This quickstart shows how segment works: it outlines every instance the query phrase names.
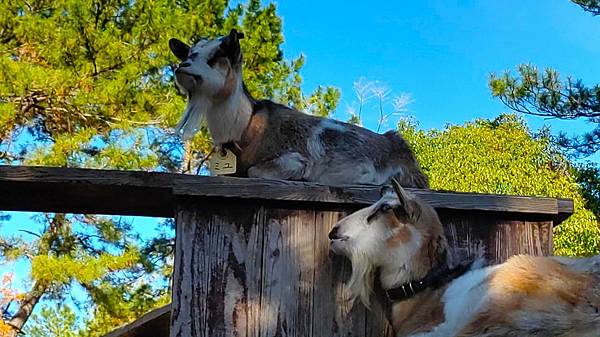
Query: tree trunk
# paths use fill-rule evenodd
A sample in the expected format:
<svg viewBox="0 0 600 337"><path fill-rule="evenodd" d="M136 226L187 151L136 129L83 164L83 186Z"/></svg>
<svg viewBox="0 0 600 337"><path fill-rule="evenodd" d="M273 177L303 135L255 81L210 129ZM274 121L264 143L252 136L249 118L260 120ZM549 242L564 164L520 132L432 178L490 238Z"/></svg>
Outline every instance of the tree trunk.
<svg viewBox="0 0 600 337"><path fill-rule="evenodd" d="M39 301L43 295L47 288L38 281L34 285L32 290L28 293L25 296L19 303L19 309L7 323L14 329L9 333L8 337L17 337L19 333L31 315L36 305Z"/></svg>
<svg viewBox="0 0 600 337"><path fill-rule="evenodd" d="M182 159L181 169L181 173L186 174L190 174L193 170L193 151L191 141L185 141L184 144L184 151Z"/></svg>

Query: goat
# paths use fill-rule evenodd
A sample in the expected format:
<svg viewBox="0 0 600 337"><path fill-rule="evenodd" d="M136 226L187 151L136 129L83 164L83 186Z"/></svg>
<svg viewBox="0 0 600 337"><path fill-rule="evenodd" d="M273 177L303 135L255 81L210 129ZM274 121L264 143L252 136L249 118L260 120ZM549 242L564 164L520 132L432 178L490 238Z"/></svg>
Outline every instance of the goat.
<svg viewBox="0 0 600 337"><path fill-rule="evenodd" d="M200 129L201 120L205 119L215 147L229 149L238 158L236 175L277 179L310 181L328 184L383 184L393 177L406 187L428 188L428 182L406 141L396 132L390 131L380 135L358 126L306 114L268 100L255 100L246 89L242 79L242 53L239 40L245 35L232 29L229 35L214 39L202 39L191 47L175 38L169 40L170 51L181 61L175 71L175 84L187 98L187 104L182 118L176 128L184 140L191 137Z"/></svg>
<svg viewBox="0 0 600 337"><path fill-rule="evenodd" d="M331 252L351 259L352 273L347 286L354 299L359 298L368 308L372 296L383 303L396 336L437 336L441 337L462 336L600 336L600 256L584 258L546 257L518 255L510 258L502 264L484 267L480 260L452 266L447 242L442 225L435 210L428 204L402 188L397 181L392 181L393 190L386 189L379 201L340 220L329 233Z"/></svg>

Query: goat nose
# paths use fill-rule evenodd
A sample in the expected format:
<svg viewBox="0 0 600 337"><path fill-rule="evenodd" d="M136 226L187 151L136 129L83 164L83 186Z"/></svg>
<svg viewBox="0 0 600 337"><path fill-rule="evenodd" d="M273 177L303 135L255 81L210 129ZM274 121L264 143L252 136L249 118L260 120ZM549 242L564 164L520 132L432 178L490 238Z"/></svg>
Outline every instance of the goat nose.
<svg viewBox="0 0 600 337"><path fill-rule="evenodd" d="M184 67L188 67L192 65L191 64L190 62L184 62L179 65L180 68Z"/></svg>
<svg viewBox="0 0 600 337"><path fill-rule="evenodd" d="M338 239L338 235L337 237L339 231L339 227L333 227L331 231L329 232L328 236L330 240Z"/></svg>

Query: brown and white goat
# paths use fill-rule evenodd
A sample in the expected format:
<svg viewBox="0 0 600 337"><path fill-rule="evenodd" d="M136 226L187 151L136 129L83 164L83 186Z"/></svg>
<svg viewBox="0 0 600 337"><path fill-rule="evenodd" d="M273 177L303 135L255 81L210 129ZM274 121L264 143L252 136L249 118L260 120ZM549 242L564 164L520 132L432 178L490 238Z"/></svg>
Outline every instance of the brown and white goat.
<svg viewBox="0 0 600 337"><path fill-rule="evenodd" d="M174 55L181 60L175 72L175 83L188 98L183 118L176 128L184 139L191 138L200 127L201 119L205 119L215 146L229 149L235 153L237 158L237 175L244 176L280 179L313 181L328 184L383 184L393 177L406 187L428 188L428 183L406 141L396 131L378 134L358 126L305 114L285 106L266 100L258 101L252 98L245 88L242 79L242 54L239 41L244 35L233 30L227 36L211 40L203 39L191 47L176 39L170 39L169 46Z"/></svg>
<svg viewBox="0 0 600 337"><path fill-rule="evenodd" d="M448 247L439 218L431 206L407 192L394 182L394 192L385 193L379 201L340 220L330 232L330 247L333 252L348 257L352 264L352 274L348 287L353 296L368 306L371 297L384 302L390 322L397 336L600 336L600 256L577 258L514 256L504 263L493 266L458 265L454 267L450 265ZM380 289L380 296L375 295L374 289Z"/></svg>

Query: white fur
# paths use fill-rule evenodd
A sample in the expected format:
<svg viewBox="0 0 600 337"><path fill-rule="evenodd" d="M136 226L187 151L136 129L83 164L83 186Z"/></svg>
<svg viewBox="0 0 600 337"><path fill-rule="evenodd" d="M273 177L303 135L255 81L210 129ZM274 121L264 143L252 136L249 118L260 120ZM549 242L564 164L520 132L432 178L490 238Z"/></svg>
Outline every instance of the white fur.
<svg viewBox="0 0 600 337"><path fill-rule="evenodd" d="M243 94L243 90L241 85L235 87L236 88L233 94L220 104L213 104L212 109L206 113L206 118L209 129L215 145L220 145L235 141L240 141L249 123L252 113L252 108L251 103L247 100Z"/></svg>
<svg viewBox="0 0 600 337"><path fill-rule="evenodd" d="M342 132L346 132L347 130L345 126L332 120L324 119L319 124L312 132L307 142L307 148L310 155L313 160L319 160L325 156L325 150L321 138L322 133L327 129L336 130Z"/></svg>
<svg viewBox="0 0 600 337"><path fill-rule="evenodd" d="M411 234L411 241L397 248L393 253L382 257L383 265L381 272L381 283L384 288L392 288L400 284L403 284L413 280L413 276L407 273L407 266L412 260L411 256L414 256L422 244L422 236L414 227L410 226L408 228ZM397 234L392 232L390 236ZM389 268L388 266L394 266L393 268Z"/></svg>
<svg viewBox="0 0 600 337"><path fill-rule="evenodd" d="M190 97L188 101L182 118L175 128L177 133L181 134L183 139L186 140L190 139L199 129L203 118L210 107L212 101L205 96L197 95Z"/></svg>
<svg viewBox="0 0 600 337"><path fill-rule="evenodd" d="M324 145L321 138L324 130L336 130L340 132L346 132L349 130L342 124L332 120L325 119L313 130L307 141L307 149L312 160L313 165L309 167L306 173L306 179L310 181L327 181L328 184L341 184L345 183L349 180L359 184L372 184L379 185L387 182L388 178L403 170L399 167L386 166L384 170L377 170L374 163L370 160L358 162L351 162L332 161L330 157L336 154L326 154Z"/></svg>
<svg viewBox="0 0 600 337"><path fill-rule="evenodd" d="M371 206L362 209L343 219L335 226L339 228L339 234L348 237L347 241L333 240L330 244L330 249L337 254L344 254L352 260L352 274L348 286L351 292L356 296L367 306L369 305L372 286L372 267L377 266L387 266L391 265L395 267L381 270L381 281L385 288L387 284L391 287L409 281L412 275L406 274L406 265L410 263L411 258L420 247L422 243L421 235L416 229L408 227L413 239L407 244L401 246L391 254L378 248L385 245L387 240L397 234L397 229L391 229L386 225L376 221L368 223L366 219L383 203L387 203L391 205L397 205L398 201L390 193Z"/></svg>
<svg viewBox="0 0 600 337"><path fill-rule="evenodd" d="M186 74L190 76L197 75L201 76L202 82L196 85L192 89L183 87L176 77L176 83L181 90L189 96L188 102L182 119L176 127L177 132L186 140L192 137L198 131L202 119L206 119L214 144L218 146L230 142L240 140L250 120L252 112L252 105L244 95L240 74L235 75L234 91L226 99L219 101L214 98L225 85L229 71L236 71L229 66L224 68L218 66L210 67L207 62L220 46L220 40L202 40L190 49L190 58L186 61L191 65L187 67L183 67L178 70L179 74Z"/></svg>
<svg viewBox="0 0 600 337"><path fill-rule="evenodd" d="M445 321L436 327L430 333L417 334L413 336L439 337L454 336L470 321L470 318L475 316L488 299L485 281L497 267L489 267L485 268L473 270L458 278L451 282L443 295Z"/></svg>
<svg viewBox="0 0 600 337"><path fill-rule="evenodd" d="M415 333L409 336L434 337L451 337L461 333L475 333L482 336L519 336L523 335L546 336L599 336L600 326L598 310L599 298L596 282L600 268L600 256L585 258L545 257L530 257L522 256L509 259L506 263L489 267L482 267L483 259L477 259L471 266L471 270L451 281L443 288L425 290L421 296L405 302L401 300L392 304L390 319L398 336L404 336L412 332L427 329L432 329L425 333ZM330 233L332 252L350 257L352 265L352 275L348 286L352 295L359 298L368 306L373 281L374 269L379 268L382 289L388 290L418 279L436 266L452 267L446 255L449 251L443 233L443 227L433 208L405 191L395 182L396 199L387 193L379 201L344 218L336 224ZM560 262L564 265L558 269L541 265L545 269L537 270L532 264L538 261L558 267ZM437 325L431 326L425 310L435 310L432 316ZM519 274L523 267L531 268L532 275L526 277ZM572 291L575 297L571 299L565 298L564 291ZM538 277L540 289L528 286L530 281L537 282ZM519 285L519 278L526 281L518 288L512 289L508 284ZM394 236L397 230L404 230L411 229L410 234L402 232L400 236ZM570 288L555 288L561 282L560 277L565 277L563 285ZM437 310L438 304L443 306L443 317ZM479 326L478 318L485 321L483 326ZM423 300L424 307L419 307L418 300ZM567 267L570 272L562 272L562 267ZM569 273L579 273L579 278ZM433 241L424 242L425 238Z"/></svg>
<svg viewBox="0 0 600 337"><path fill-rule="evenodd" d="M289 152L282 155L273 161L272 162L260 164L249 168L248 173L249 177L260 177L270 179L300 179L304 177L307 159L297 152Z"/></svg>

